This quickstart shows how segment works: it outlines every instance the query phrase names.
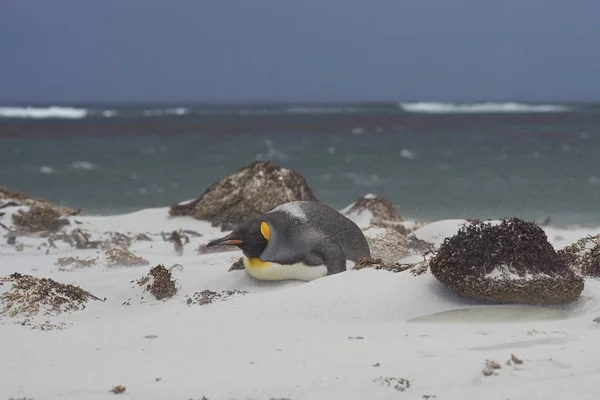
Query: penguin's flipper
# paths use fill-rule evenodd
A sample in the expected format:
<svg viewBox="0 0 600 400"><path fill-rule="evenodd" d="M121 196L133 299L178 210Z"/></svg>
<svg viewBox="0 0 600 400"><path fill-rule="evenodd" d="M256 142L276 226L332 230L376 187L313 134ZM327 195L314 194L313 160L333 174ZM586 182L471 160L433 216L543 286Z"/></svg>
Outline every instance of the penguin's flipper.
<svg viewBox="0 0 600 400"><path fill-rule="evenodd" d="M316 256L322 259L328 271L328 275L330 275L346 271L346 258L342 248L337 241L327 238L321 238L314 243L314 246L311 251L311 255Z"/></svg>

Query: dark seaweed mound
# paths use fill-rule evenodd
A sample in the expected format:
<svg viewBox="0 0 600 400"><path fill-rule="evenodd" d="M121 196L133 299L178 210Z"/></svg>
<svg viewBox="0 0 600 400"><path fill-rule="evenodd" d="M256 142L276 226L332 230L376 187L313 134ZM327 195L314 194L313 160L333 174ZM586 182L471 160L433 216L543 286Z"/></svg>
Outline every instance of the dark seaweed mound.
<svg viewBox="0 0 600 400"><path fill-rule="evenodd" d="M577 272L585 277L596 278L600 278L600 234L593 236L588 236L580 239L574 243L557 252L565 261L569 265Z"/></svg>
<svg viewBox="0 0 600 400"><path fill-rule="evenodd" d="M446 286L467 297L501 303L548 304L559 304L569 302L578 298L584 286L583 280L576 275L548 241L545 232L536 224L512 217L503 220L497 225L479 222L465 226L454 236L446 239L430 262L430 268L433 275ZM496 272L492 277L487 275Z"/></svg>

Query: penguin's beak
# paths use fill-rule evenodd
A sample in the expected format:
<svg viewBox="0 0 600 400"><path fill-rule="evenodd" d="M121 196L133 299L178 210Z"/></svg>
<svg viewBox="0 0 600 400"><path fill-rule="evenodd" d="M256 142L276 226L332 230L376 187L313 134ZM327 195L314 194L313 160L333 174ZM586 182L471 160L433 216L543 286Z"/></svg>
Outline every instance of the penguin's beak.
<svg viewBox="0 0 600 400"><path fill-rule="evenodd" d="M233 232L228 235L222 238L211 241L207 244L207 248L208 247L220 245L239 245L243 243L243 241L239 239L235 238L234 234Z"/></svg>

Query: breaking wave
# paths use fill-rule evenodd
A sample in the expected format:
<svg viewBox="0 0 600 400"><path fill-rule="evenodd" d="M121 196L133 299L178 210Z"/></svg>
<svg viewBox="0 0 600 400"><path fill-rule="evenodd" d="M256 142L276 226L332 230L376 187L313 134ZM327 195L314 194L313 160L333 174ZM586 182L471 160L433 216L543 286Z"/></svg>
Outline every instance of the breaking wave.
<svg viewBox="0 0 600 400"><path fill-rule="evenodd" d="M91 107L87 108L67 106L0 106L0 118L43 119L121 118L160 117L198 116L241 116L316 115L386 113L400 113L404 112L436 114L465 113L524 113L567 112L572 110L571 106L547 104L531 104L512 102L449 103L435 102L417 102L395 103L372 104L310 105L299 104L295 105L247 106L205 106L185 107L181 106L169 107ZM356 127L351 131L356 134L364 133L362 127Z"/></svg>
<svg viewBox="0 0 600 400"><path fill-rule="evenodd" d="M9 118L31 118L35 119L52 118L75 119L80 119L86 117L88 113L86 109L67 107L60 107L56 106L46 107L12 107L0 107L0 117Z"/></svg>
<svg viewBox="0 0 600 400"><path fill-rule="evenodd" d="M400 108L407 112L422 113L436 113L440 114L449 113L524 113L547 112L566 112L571 111L571 108L563 105L541 104L528 104L512 102L497 103L491 102L465 104L453 103L430 102L416 102L412 103L399 103Z"/></svg>
<svg viewBox="0 0 600 400"><path fill-rule="evenodd" d="M174 116L172 115L179 116L189 114L190 110L182 107L177 108L157 109L149 109L142 111L142 116Z"/></svg>

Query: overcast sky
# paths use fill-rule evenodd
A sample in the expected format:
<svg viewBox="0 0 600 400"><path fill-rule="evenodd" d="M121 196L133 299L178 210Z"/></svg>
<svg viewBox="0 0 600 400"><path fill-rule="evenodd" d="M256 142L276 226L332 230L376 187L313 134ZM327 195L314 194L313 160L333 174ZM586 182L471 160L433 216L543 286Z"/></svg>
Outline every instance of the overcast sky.
<svg viewBox="0 0 600 400"><path fill-rule="evenodd" d="M600 0L362 0L187 0L87 0L0 0L0 101L50 102L182 102L434 100L447 101L500 100L600 100Z"/></svg>

